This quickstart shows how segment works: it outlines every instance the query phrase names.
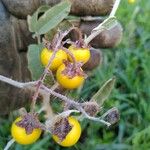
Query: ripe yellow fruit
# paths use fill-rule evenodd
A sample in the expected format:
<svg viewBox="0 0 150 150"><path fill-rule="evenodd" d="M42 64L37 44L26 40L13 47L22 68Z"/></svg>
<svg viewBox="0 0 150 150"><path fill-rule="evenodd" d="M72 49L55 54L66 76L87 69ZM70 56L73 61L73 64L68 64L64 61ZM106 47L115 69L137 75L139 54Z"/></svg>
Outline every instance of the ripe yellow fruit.
<svg viewBox="0 0 150 150"><path fill-rule="evenodd" d="M19 117L13 122L11 129L11 134L13 138L17 143L25 145L34 143L37 139L39 139L40 136L42 131L40 130L42 129L34 129L32 133L30 134L26 134L25 128L20 127L15 124L21 120L23 118Z"/></svg>
<svg viewBox="0 0 150 150"><path fill-rule="evenodd" d="M72 46L70 46L69 49L71 53L72 53L75 58L77 62L82 62L84 64L89 60L90 56L90 50L87 48L79 48ZM72 61L71 57L68 55L70 61Z"/></svg>
<svg viewBox="0 0 150 150"><path fill-rule="evenodd" d="M51 64L50 69L53 71L57 70L57 69L63 62L63 60L67 60L67 55L64 51L60 49L61 50L58 50L56 54L54 59L53 60ZM42 51L40 56L41 62L45 67L47 66L50 59L53 53L53 51L51 50L46 49L48 48L44 48Z"/></svg>
<svg viewBox="0 0 150 150"><path fill-rule="evenodd" d="M56 73L56 78L59 84L63 87L67 89L73 89L78 88L81 84L82 86L82 84L84 81L84 76L75 75L73 78L70 78L66 75L62 73L64 70L66 66L64 65L65 64L61 65L58 69Z"/></svg>
<svg viewBox="0 0 150 150"><path fill-rule="evenodd" d="M128 3L132 4L133 2L134 4L136 0L128 0Z"/></svg>
<svg viewBox="0 0 150 150"><path fill-rule="evenodd" d="M69 117L68 119L69 123L72 127L72 128L65 138L61 143L59 139L56 135L53 135L53 139L60 145L65 147L69 147L74 145L75 144L76 144L79 139L81 135L81 128L80 124L77 119L73 117Z"/></svg>

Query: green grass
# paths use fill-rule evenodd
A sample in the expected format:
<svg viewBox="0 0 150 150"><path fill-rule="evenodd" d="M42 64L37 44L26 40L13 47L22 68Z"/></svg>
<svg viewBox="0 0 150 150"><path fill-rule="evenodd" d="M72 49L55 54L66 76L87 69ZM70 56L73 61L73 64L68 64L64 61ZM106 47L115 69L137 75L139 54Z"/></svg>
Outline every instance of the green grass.
<svg viewBox="0 0 150 150"><path fill-rule="evenodd" d="M84 86L83 90L79 91L77 96L74 93L74 97L78 97L85 100L90 98L99 88L102 84L105 81L114 75L117 77L117 82L115 88L112 93L110 97L104 105L104 110L107 110L112 107L116 106L120 111L120 120L117 125L110 128L107 128L101 124L86 120L82 122L82 130L83 128L82 136L79 142L73 147L67 149L70 150L81 150L86 148L86 150L94 149L95 150L128 150L132 149L139 150L137 149L149 150L150 148L150 80L150 20L149 22L150 15L149 11L150 5L150 1L142 0L134 4L130 5L124 0L122 0L120 7L117 13L118 18L122 24L124 29L124 34L122 42L117 48L111 49L103 49L103 63L100 67L93 71L93 75L86 82ZM44 150L48 149L55 150L62 150L64 149L55 144L51 138L50 134L44 134L38 142L30 146L21 146L15 143L11 149L16 150L38 150L36 149ZM12 119L10 116L8 119L1 119L0 132L0 147L3 147L10 138L9 130Z"/></svg>

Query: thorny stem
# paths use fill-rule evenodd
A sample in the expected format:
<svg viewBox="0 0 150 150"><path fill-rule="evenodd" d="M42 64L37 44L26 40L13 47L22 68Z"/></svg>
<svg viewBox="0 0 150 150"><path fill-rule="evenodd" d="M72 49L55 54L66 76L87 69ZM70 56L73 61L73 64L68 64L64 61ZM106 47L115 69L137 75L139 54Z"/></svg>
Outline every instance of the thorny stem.
<svg viewBox="0 0 150 150"><path fill-rule="evenodd" d="M39 93L39 90L41 86L42 85L44 80L46 76L49 71L50 66L53 60L54 59L57 52L57 49L55 49L49 61L47 66L46 67L41 77L37 83L37 87L32 99L31 110L31 112L33 112L35 108L36 101L38 97Z"/></svg>
<svg viewBox="0 0 150 150"><path fill-rule="evenodd" d="M54 91L53 91L45 86L42 86L43 89L53 95L59 98L64 101L68 104L72 106L73 106L83 114L85 118L95 121L100 122L107 125L109 127L111 124L110 123L105 121L102 119L94 117L89 116L84 110L81 103L79 103L69 98Z"/></svg>
<svg viewBox="0 0 150 150"><path fill-rule="evenodd" d="M39 114L44 111L46 112L46 116L45 114L46 118L52 118L54 114L53 113L52 109L49 103L50 101L50 95L52 94L45 92L43 92L42 96L43 94L43 101L42 108L38 111L38 115ZM51 88L52 92L53 91L57 88L59 84L56 82Z"/></svg>
<svg viewBox="0 0 150 150"><path fill-rule="evenodd" d="M85 118L86 118L90 120L91 120L95 121L100 122L107 125L109 127L111 124L108 122L107 122L104 120L100 118L92 117L88 115L82 107L80 107L80 113L81 111Z"/></svg>
<svg viewBox="0 0 150 150"><path fill-rule="evenodd" d="M48 63L48 64L45 69L41 77L37 83L37 87L32 99L31 110L31 112L33 112L35 108L36 101L38 97L39 93L39 90L41 86L42 85L44 80L46 76L49 71L50 66L52 62L55 57L58 50L64 37L72 30L75 29L76 31L76 28L71 28L71 29L67 31L63 34L59 37L61 38L56 42L55 48L54 46L54 51ZM81 38L81 36L79 33L79 38ZM58 36L57 34L56 37ZM75 62L75 59L74 60Z"/></svg>
<svg viewBox="0 0 150 150"><path fill-rule="evenodd" d="M25 83L16 81L4 76L0 75L0 81L2 81L9 84L18 88L25 88L23 89L34 86L36 83L36 81L28 82Z"/></svg>
<svg viewBox="0 0 150 150"><path fill-rule="evenodd" d="M106 19L95 28L94 28L92 33L84 40L84 41L87 46L90 41L91 41L105 29L102 27L105 22L109 20L109 19L114 17L117 10L119 6L120 2L120 0L116 0L113 7L111 12L108 18Z"/></svg>
<svg viewBox="0 0 150 150"><path fill-rule="evenodd" d="M76 106L81 105L79 103L63 95L56 92L51 89L50 89L43 85L41 88L42 89L51 94L59 98L69 104L73 106Z"/></svg>
<svg viewBox="0 0 150 150"><path fill-rule="evenodd" d="M76 101L67 97L56 92L52 89L50 89L43 85L41 85L38 92L42 94L42 96L44 92L45 94L45 92L57 97L61 99L59 100L61 100L69 104L69 105L74 107L82 113L85 117L86 118L91 120L100 122L107 125L108 126L112 125L110 123L105 121L102 119L89 116L84 110L83 107L82 103L79 103ZM0 75L0 81L2 81L12 85L16 87L24 89L25 88L32 89L33 91L33 87L36 86L36 82L21 83L17 81L11 80L14 82L9 83L9 81L10 79L6 77ZM21 84L22 86L19 85ZM29 86L26 86L27 85Z"/></svg>

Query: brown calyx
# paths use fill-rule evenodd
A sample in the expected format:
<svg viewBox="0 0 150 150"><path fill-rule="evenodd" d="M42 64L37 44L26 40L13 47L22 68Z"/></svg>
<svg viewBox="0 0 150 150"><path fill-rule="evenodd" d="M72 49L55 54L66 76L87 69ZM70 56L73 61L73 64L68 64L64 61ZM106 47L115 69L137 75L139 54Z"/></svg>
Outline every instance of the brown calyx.
<svg viewBox="0 0 150 150"><path fill-rule="evenodd" d="M16 122L16 125L22 128L25 128L26 134L28 134L28 135L32 133L34 129L42 128L42 126L39 120L38 119L38 115L34 113L28 113L24 115L20 121Z"/></svg>
<svg viewBox="0 0 150 150"><path fill-rule="evenodd" d="M96 115L100 110L100 109L99 105L95 102L86 102L83 104L83 108L85 111L89 116L96 116Z"/></svg>
<svg viewBox="0 0 150 150"><path fill-rule="evenodd" d="M107 112L105 113L107 113L105 117L104 117L106 121L107 121L112 124L113 124L117 123L120 118L120 116L119 112L117 108L113 108L111 109Z"/></svg>
<svg viewBox="0 0 150 150"><path fill-rule="evenodd" d="M57 136L59 138L60 142L62 142L70 131L71 131L72 127L69 123L68 118L61 118L61 119L57 121L54 125L54 127L52 131L52 134Z"/></svg>
<svg viewBox="0 0 150 150"><path fill-rule="evenodd" d="M71 79L76 76L85 76L85 74L81 68L82 64L83 63L76 62L75 64L71 63L70 62L65 60L64 62L65 66L65 69L61 72L66 76L67 76Z"/></svg>

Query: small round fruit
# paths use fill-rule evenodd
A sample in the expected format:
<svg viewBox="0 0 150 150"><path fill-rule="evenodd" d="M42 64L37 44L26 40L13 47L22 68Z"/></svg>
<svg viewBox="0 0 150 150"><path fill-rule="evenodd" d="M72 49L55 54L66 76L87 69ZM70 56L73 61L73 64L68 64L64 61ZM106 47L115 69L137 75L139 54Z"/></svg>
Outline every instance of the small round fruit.
<svg viewBox="0 0 150 150"><path fill-rule="evenodd" d="M135 3L135 0L128 0L128 3L133 4L131 3Z"/></svg>
<svg viewBox="0 0 150 150"><path fill-rule="evenodd" d="M90 58L90 52L89 48L78 48L74 46L70 46L69 49L71 53L72 53L75 58L77 62L82 62L84 65ZM68 55L70 61L72 61L71 57Z"/></svg>
<svg viewBox="0 0 150 150"><path fill-rule="evenodd" d="M58 69L57 68L63 63L63 60L67 60L67 55L64 51L60 49L61 50L58 50L56 54L54 59L53 60L51 64L50 69L54 71ZM44 66L47 66L50 59L53 53L53 51L51 50L46 49L48 48L44 48L42 51L40 56L41 62Z"/></svg>
<svg viewBox="0 0 150 150"><path fill-rule="evenodd" d="M17 143L25 145L34 143L37 139L39 139L40 136L42 131L40 130L42 129L34 129L32 133L30 134L26 134L26 132L25 128L20 127L15 124L20 121L21 121L21 119L23 118L19 117L13 122L11 129L11 134L13 138Z"/></svg>
<svg viewBox="0 0 150 150"><path fill-rule="evenodd" d="M76 144L79 139L81 135L81 127L78 121L78 120L73 117L69 117L68 119L69 123L70 124L72 128L69 132L65 138L61 143L59 139L56 135L53 135L53 139L60 145L65 147L69 147L74 145L75 144Z"/></svg>
<svg viewBox="0 0 150 150"><path fill-rule="evenodd" d="M66 66L63 64L58 68L56 75L56 78L59 84L63 87L67 89L73 89L78 88L81 84L82 86L82 84L84 81L84 76L80 75L76 75L71 78L66 74L63 73L63 70L64 72Z"/></svg>

